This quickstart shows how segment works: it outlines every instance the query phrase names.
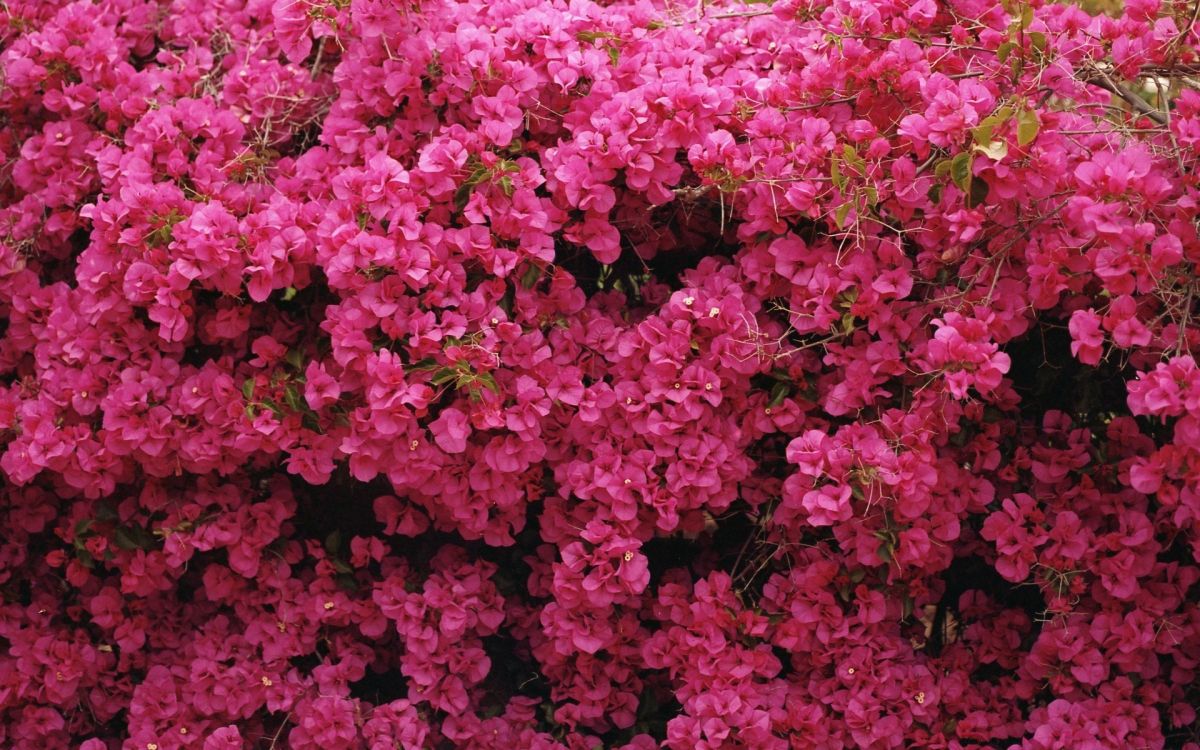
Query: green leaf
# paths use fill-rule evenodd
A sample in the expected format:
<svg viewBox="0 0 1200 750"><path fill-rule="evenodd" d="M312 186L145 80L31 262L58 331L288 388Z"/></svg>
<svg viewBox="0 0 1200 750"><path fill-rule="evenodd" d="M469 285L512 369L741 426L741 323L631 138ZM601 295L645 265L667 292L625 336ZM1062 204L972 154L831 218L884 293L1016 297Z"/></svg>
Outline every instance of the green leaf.
<svg viewBox="0 0 1200 750"><path fill-rule="evenodd" d="M248 400L252 399L255 386L253 379L248 379L243 383L242 390L243 396Z"/></svg>
<svg viewBox="0 0 1200 750"><path fill-rule="evenodd" d="M620 51L618 46L614 44L606 45L606 51L610 59L610 63L615 66L619 63Z"/></svg>
<svg viewBox="0 0 1200 750"><path fill-rule="evenodd" d="M530 264L521 277L521 284L524 289L531 289L541 277L543 271L535 264Z"/></svg>
<svg viewBox="0 0 1200 750"><path fill-rule="evenodd" d="M495 393L499 393L500 389L494 377L491 373L482 373L478 375L479 382L486 388Z"/></svg>
<svg viewBox="0 0 1200 750"><path fill-rule="evenodd" d="M997 50L997 59L1000 63L1004 63L1008 59L1011 54L1017 47L1016 43L1009 41L1000 44Z"/></svg>
<svg viewBox="0 0 1200 750"><path fill-rule="evenodd" d="M77 539L86 534L90 531L94 523L93 519L82 519L76 523L74 527L74 538Z"/></svg>
<svg viewBox="0 0 1200 750"><path fill-rule="evenodd" d="M967 207L973 208L984 203L989 193L989 186L985 180L972 180L967 196Z"/></svg>
<svg viewBox="0 0 1200 750"><path fill-rule="evenodd" d="M831 178L834 185L840 190L844 191L847 184L847 179L843 174L840 167L840 159L835 155L831 157Z"/></svg>
<svg viewBox="0 0 1200 750"><path fill-rule="evenodd" d="M444 367L436 372L430 382L435 386L441 386L457 379L459 374L454 370L448 367Z"/></svg>
<svg viewBox="0 0 1200 750"><path fill-rule="evenodd" d="M840 229L845 227L847 218L852 206L852 202L848 201L837 208L835 214L835 221L838 228Z"/></svg>
<svg viewBox="0 0 1200 750"><path fill-rule="evenodd" d="M973 155L971 152L963 152L958 154L951 160L950 167L950 176L954 183L965 193L969 193L971 179L972 175Z"/></svg>
<svg viewBox="0 0 1200 750"><path fill-rule="evenodd" d="M436 360L431 357L427 357L414 363L407 368L411 372L417 372L437 370L439 366Z"/></svg>
<svg viewBox="0 0 1200 750"><path fill-rule="evenodd" d="M889 541L884 541L879 546L877 550L877 555L884 561L890 563L894 556L894 549L892 545Z"/></svg>
<svg viewBox="0 0 1200 750"><path fill-rule="evenodd" d="M95 567L95 563L94 556L86 549L81 548L77 550L76 555L77 559L82 566L88 569L91 569Z"/></svg>
<svg viewBox="0 0 1200 750"><path fill-rule="evenodd" d="M328 534L324 542L325 549L332 555L337 555L340 550L342 541L342 535L340 530L335 529Z"/></svg>
<svg viewBox="0 0 1200 750"><path fill-rule="evenodd" d="M791 390L790 383L781 381L774 384L770 392L771 397L767 406L774 408L782 404L790 394Z"/></svg>
<svg viewBox="0 0 1200 750"><path fill-rule="evenodd" d="M844 334L848 334L854 330L856 317L853 313L847 312L842 315L841 322L842 330Z"/></svg>
<svg viewBox="0 0 1200 750"><path fill-rule="evenodd" d="M291 411L298 412L303 410L300 394L294 384L289 383L286 387L284 393L284 402Z"/></svg>
<svg viewBox="0 0 1200 750"><path fill-rule="evenodd" d="M972 136L976 148L991 141L995 127L995 123L989 123L984 120L979 125L972 129Z"/></svg>
<svg viewBox="0 0 1200 750"><path fill-rule="evenodd" d="M1011 106L1005 105L981 121L972 131L974 141L976 145L984 146L993 141L994 130L1008 121L1015 112Z"/></svg>
<svg viewBox="0 0 1200 750"><path fill-rule="evenodd" d="M282 301L286 302L290 301L295 298L298 292L297 288L293 286L289 286L284 289L282 297Z"/></svg>
<svg viewBox="0 0 1200 750"><path fill-rule="evenodd" d="M481 166L477 166L470 175L456 190L454 196L455 209L461 212L469 201L473 188L488 177L489 171Z"/></svg>
<svg viewBox="0 0 1200 750"><path fill-rule="evenodd" d="M1017 137L1018 144L1023 147L1032 142L1038 135L1040 128L1040 122L1037 114L1034 110L1025 109L1020 112L1018 116Z"/></svg>
<svg viewBox="0 0 1200 750"><path fill-rule="evenodd" d="M865 169L866 163L851 144L845 144L843 147L843 156L846 162L857 170L861 172Z"/></svg>
<svg viewBox="0 0 1200 750"><path fill-rule="evenodd" d="M616 37L613 33L606 31L585 30L577 32L576 37L580 42L591 43L603 39L612 39Z"/></svg>
<svg viewBox="0 0 1200 750"><path fill-rule="evenodd" d="M130 529L123 527L118 527L114 533L113 540L117 547L123 550L130 551L142 548L137 539L135 539Z"/></svg>

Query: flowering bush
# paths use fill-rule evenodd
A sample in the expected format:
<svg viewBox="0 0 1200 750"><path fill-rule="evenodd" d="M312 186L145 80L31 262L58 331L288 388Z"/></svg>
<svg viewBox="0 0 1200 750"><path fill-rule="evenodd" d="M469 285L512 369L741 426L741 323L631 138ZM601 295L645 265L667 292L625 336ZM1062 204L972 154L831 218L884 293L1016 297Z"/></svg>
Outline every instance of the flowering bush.
<svg viewBox="0 0 1200 750"><path fill-rule="evenodd" d="M14 750L485 749L1200 748L1200 328L1200 184L1200 27L1195 3L1130 0L1117 16L1033 0L779 0L763 4L613 0L10 0L0 5L0 629L0 745Z"/></svg>

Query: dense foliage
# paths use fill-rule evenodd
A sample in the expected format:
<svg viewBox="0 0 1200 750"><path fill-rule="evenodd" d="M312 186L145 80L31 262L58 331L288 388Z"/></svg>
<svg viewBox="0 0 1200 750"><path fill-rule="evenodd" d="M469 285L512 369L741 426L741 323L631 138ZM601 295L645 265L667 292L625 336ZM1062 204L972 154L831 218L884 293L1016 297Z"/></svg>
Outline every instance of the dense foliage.
<svg viewBox="0 0 1200 750"><path fill-rule="evenodd" d="M1142 0L1095 18L1076 6L975 0L777 0L772 4L565 0L5 0L0 18L0 746L16 750L483 749L1200 748L1200 441L1198 161L1200 154L1200 5Z"/></svg>

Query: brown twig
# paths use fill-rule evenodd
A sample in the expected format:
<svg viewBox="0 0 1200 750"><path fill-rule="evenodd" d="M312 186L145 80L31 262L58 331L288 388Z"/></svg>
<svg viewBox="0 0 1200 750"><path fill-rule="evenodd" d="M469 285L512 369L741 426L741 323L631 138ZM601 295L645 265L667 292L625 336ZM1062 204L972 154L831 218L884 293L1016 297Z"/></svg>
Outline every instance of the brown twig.
<svg viewBox="0 0 1200 750"><path fill-rule="evenodd" d="M1117 96L1139 112L1160 125L1166 125L1168 121L1166 115L1161 111L1147 103L1143 98L1123 85L1113 80L1102 70L1098 68L1092 68L1096 75L1082 80L1086 83L1098 86Z"/></svg>

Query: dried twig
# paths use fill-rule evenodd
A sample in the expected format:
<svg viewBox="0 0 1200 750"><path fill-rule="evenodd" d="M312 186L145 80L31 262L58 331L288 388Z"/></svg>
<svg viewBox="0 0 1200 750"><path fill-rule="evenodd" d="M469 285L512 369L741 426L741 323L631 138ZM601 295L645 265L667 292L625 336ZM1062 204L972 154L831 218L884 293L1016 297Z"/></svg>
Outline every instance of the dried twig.
<svg viewBox="0 0 1200 750"><path fill-rule="evenodd" d="M1164 113L1151 105L1135 92L1122 84L1115 81L1103 70L1097 67L1090 68L1096 74L1083 80L1087 83L1098 86L1117 96L1139 112L1160 125L1166 125L1168 121Z"/></svg>

